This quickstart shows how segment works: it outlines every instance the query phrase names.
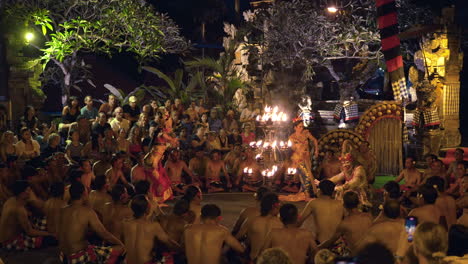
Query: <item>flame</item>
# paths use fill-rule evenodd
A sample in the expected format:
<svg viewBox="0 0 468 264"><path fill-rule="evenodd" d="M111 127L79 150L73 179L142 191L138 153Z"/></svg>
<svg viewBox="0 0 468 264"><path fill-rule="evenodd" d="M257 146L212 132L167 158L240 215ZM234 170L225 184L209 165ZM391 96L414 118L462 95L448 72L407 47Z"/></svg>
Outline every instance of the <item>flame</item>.
<svg viewBox="0 0 468 264"><path fill-rule="evenodd" d="M261 154L257 154L255 157L255 159L260 159L261 158Z"/></svg>
<svg viewBox="0 0 468 264"><path fill-rule="evenodd" d="M278 112L279 109L278 106L275 106L273 109L274 114L275 113Z"/></svg>
<svg viewBox="0 0 468 264"><path fill-rule="evenodd" d="M256 118L257 123L259 120L260 122L260 118L259 114Z"/></svg>
<svg viewBox="0 0 468 264"><path fill-rule="evenodd" d="M287 146L290 147L292 146L292 142L289 140L288 139Z"/></svg>
<svg viewBox="0 0 468 264"><path fill-rule="evenodd" d="M249 145L251 147L252 147L257 143L253 141L254 142L250 142Z"/></svg>
<svg viewBox="0 0 468 264"><path fill-rule="evenodd" d="M283 148L285 144L284 143L283 141L280 141L280 147Z"/></svg>
<svg viewBox="0 0 468 264"><path fill-rule="evenodd" d="M247 173L248 172L248 168L246 166L243 170L244 173Z"/></svg>
<svg viewBox="0 0 468 264"><path fill-rule="evenodd" d="M277 144L277 143L276 139L272 144L272 147L275 148L276 148Z"/></svg>
<svg viewBox="0 0 468 264"><path fill-rule="evenodd" d="M269 142L264 142L263 147L264 148L266 148L270 145Z"/></svg>
<svg viewBox="0 0 468 264"><path fill-rule="evenodd" d="M260 147L262 144L262 140L260 140L256 142L257 147Z"/></svg>
<svg viewBox="0 0 468 264"><path fill-rule="evenodd" d="M249 174L252 174L253 172L252 168L249 168L248 171Z"/></svg>
<svg viewBox="0 0 468 264"><path fill-rule="evenodd" d="M282 119L283 122L287 121L288 119L287 115L285 114L283 114Z"/></svg>

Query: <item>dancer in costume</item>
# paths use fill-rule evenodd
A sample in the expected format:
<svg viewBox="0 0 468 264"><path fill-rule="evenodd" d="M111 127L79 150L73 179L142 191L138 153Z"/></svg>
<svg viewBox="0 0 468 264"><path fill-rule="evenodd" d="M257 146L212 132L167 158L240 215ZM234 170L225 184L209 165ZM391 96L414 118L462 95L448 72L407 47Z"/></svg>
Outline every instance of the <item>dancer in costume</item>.
<svg viewBox="0 0 468 264"><path fill-rule="evenodd" d="M162 163L163 156L166 149L168 145L155 145L151 150L145 157L145 164L152 167L152 171L150 171L150 175L147 175L147 177L151 183L151 192L157 201L162 204L173 197L171 182L166 172Z"/></svg>
<svg viewBox="0 0 468 264"><path fill-rule="evenodd" d="M361 142L358 146L353 143L349 140L344 140L342 148L342 156L345 156L345 154L350 153L355 160L365 168L367 180L369 184L373 184L375 180L375 173L377 169L377 161L376 157L373 152L369 147L369 142L365 141Z"/></svg>
<svg viewBox="0 0 468 264"><path fill-rule="evenodd" d="M357 193L361 202L363 206L369 206L371 205L368 199L368 185L365 168L356 161L350 153L346 153L345 155L340 158L342 165L342 172L329 179L337 185L335 188L336 194L336 199L342 199L344 193L349 190L353 191Z"/></svg>

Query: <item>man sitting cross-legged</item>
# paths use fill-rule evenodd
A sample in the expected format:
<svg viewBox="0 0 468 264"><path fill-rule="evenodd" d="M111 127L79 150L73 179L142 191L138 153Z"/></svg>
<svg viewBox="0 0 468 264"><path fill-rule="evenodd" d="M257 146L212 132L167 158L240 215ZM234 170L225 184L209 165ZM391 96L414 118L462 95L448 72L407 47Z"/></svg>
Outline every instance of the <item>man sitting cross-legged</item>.
<svg viewBox="0 0 468 264"><path fill-rule="evenodd" d="M227 188L231 188L232 186L230 178L227 172L226 167L224 162L221 158L221 152L218 150L213 150L211 153L211 159L208 160L205 173L206 184L206 188L209 193L214 192L220 192L225 190L224 185L221 180L221 174L226 178Z"/></svg>
<svg viewBox="0 0 468 264"><path fill-rule="evenodd" d="M96 179L94 183L95 190L91 191L89 195L89 203L92 209L94 209L100 218L101 220L103 217L105 205L105 204L112 201L112 197L108 194L109 188L109 182L106 176L102 175L96 177Z"/></svg>
<svg viewBox="0 0 468 264"><path fill-rule="evenodd" d="M337 228L343 217L344 211L341 201L336 200L332 198L333 192L335 188L335 184L329 180L322 180L319 184L319 193L318 198L310 201L308 203L302 212L301 217L298 224L302 225L307 218L312 215L315 224L314 229L316 233L316 238L319 242L323 242L331 238L336 231Z"/></svg>
<svg viewBox="0 0 468 264"><path fill-rule="evenodd" d="M62 208L67 205L66 201L63 199L65 187L63 182L54 182L51 186L49 191L50 197L44 204L44 213L46 217L47 230L52 233L57 233L57 227L61 209Z"/></svg>
<svg viewBox="0 0 468 264"><path fill-rule="evenodd" d="M359 204L359 197L357 193L353 191L347 191L343 197L343 205L347 213L345 217L338 226L334 235L329 239L323 242L319 246L320 249L324 248L328 248L334 245L341 237L343 243L339 244L335 251L342 256L354 256L357 252L357 244L363 237L372 224L372 216L368 213L360 212L358 208Z"/></svg>
<svg viewBox="0 0 468 264"><path fill-rule="evenodd" d="M280 228L272 229L267 238L264 248L280 248L286 251L293 262L297 264L302 263L308 263L307 259L313 259L317 249L314 236L310 231L297 227L298 214L298 210L296 206L292 204L285 204L280 209L280 217L281 221L284 225L284 228Z"/></svg>
<svg viewBox="0 0 468 264"><path fill-rule="evenodd" d="M122 223L124 220L132 217L132 212L128 205L129 197L126 189L123 185L117 184L113 186L111 192L112 202L106 203L104 207L103 219L103 223L107 230L115 236L120 239L122 231Z"/></svg>
<svg viewBox="0 0 468 264"><path fill-rule="evenodd" d="M196 179L194 174L190 171L187 165L184 161L180 159L180 152L178 149L174 149L170 152L169 159L166 161L165 168L169 177L171 181L172 191L173 189L174 194L183 194L185 190L186 185L183 181L182 173L184 172L190 176L192 185L198 185L198 179Z"/></svg>
<svg viewBox="0 0 468 264"><path fill-rule="evenodd" d="M84 185L79 182L74 182L69 189L70 195L70 204L62 209L60 213L60 218L58 228L59 249L67 260L68 264L91 263L117 263L124 250L123 243L109 232L105 228L100 221L96 213L90 207L86 206L86 194ZM112 245L108 247L90 245L86 238L89 231L93 231L106 242Z"/></svg>
<svg viewBox="0 0 468 264"><path fill-rule="evenodd" d="M202 223L192 225L186 229L184 233L185 249L187 259L189 264L217 264L221 262L221 258L223 245L225 243L236 251L242 253L244 250L243 246L231 235L227 228L219 224L221 217L221 211L219 207L213 204L208 204L202 207L201 214Z"/></svg>
<svg viewBox="0 0 468 264"><path fill-rule="evenodd" d="M147 198L143 195L136 195L131 202L131 208L133 212L134 219L124 221L122 233L124 243L127 251L126 262L129 264L140 264L163 263L170 263L169 256L164 256L159 259L155 259L153 252L155 248L155 239L171 247L178 248L179 246L176 242L172 241L159 223L148 220L148 215L150 212L150 206Z"/></svg>
<svg viewBox="0 0 468 264"><path fill-rule="evenodd" d="M236 235L239 231L241 227L244 222L253 220L255 217L260 216L260 204L262 199L265 194L270 192L271 191L267 188L262 186L258 188L254 196L255 198L255 202L256 202L255 206L246 208L242 210L233 228L232 233L234 235Z"/></svg>
<svg viewBox="0 0 468 264"><path fill-rule="evenodd" d="M16 181L12 187L13 194L14 196L10 198L5 202L0 219L0 243L2 247L11 250L16 250L25 251L31 249L39 248L43 246L44 239L54 235L49 232L41 231L34 228L28 217L28 210L26 209L26 205L32 192L28 182L24 181Z"/></svg>
<svg viewBox="0 0 468 264"><path fill-rule="evenodd" d="M279 207L280 207L278 195L274 193L268 193L264 195L261 201L260 208L260 215L252 219L252 221L246 221L242 226L239 232L237 233L236 238L241 239L246 235L248 241L250 245L250 252L249 257L251 261L255 261L259 255L261 250L265 243L266 238L269 232L274 228L282 228L283 225L277 216L279 212Z"/></svg>

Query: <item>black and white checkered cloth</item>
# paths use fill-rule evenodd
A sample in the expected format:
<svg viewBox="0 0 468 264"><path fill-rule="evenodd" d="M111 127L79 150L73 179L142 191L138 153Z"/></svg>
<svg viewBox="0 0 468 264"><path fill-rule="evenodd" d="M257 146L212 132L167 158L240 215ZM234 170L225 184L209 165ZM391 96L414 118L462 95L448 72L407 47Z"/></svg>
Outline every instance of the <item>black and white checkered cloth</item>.
<svg viewBox="0 0 468 264"><path fill-rule="evenodd" d="M394 95L394 99L397 101L404 101L409 100L409 93L406 85L406 81L405 77L401 77L401 78L391 83L392 88Z"/></svg>
<svg viewBox="0 0 468 264"><path fill-rule="evenodd" d="M337 104L335 107L333 116L336 120L340 120L341 118L341 113L343 109L343 105L341 104Z"/></svg>
<svg viewBox="0 0 468 264"><path fill-rule="evenodd" d="M422 114L423 119L422 122L423 127L440 125L440 119L438 113L437 108L431 108L429 109L423 109L425 110L420 109L416 109L414 113L413 121L413 125L416 126L420 126L421 121L420 119Z"/></svg>
<svg viewBox="0 0 468 264"><path fill-rule="evenodd" d="M344 106L345 116L345 121L349 121L359 119L358 105L356 103L352 103Z"/></svg>
<svg viewBox="0 0 468 264"><path fill-rule="evenodd" d="M6 249L8 250L21 251L27 251L33 249L37 249L41 247L42 245L43 237L32 237L22 233L17 237L13 239L8 241L2 242L1 246Z"/></svg>
<svg viewBox="0 0 468 264"><path fill-rule="evenodd" d="M80 264L97 263L101 263L103 264L108 262L112 255L113 251L113 247L108 247L100 246L90 245L85 249L80 251L69 256L68 255L67 262L69 264ZM61 253L61 259L64 264L64 257Z"/></svg>

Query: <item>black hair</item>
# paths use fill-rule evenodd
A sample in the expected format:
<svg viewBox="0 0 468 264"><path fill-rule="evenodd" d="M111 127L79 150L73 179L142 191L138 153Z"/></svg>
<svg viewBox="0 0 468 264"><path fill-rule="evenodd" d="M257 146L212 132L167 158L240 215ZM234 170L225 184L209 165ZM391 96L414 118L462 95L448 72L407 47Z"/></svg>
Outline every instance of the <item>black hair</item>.
<svg viewBox="0 0 468 264"><path fill-rule="evenodd" d="M455 150L457 153L457 151L462 153L460 154L464 154L464 152L463 148L456 148Z"/></svg>
<svg viewBox="0 0 468 264"><path fill-rule="evenodd" d="M100 190L106 185L107 179L105 175L99 175L98 177L97 175L94 181L94 186L96 190Z"/></svg>
<svg viewBox="0 0 468 264"><path fill-rule="evenodd" d="M427 185L434 187L436 187L438 191L442 193L443 192L445 191L445 180L442 178L438 176L433 176L429 178L428 178L426 182Z"/></svg>
<svg viewBox="0 0 468 264"><path fill-rule="evenodd" d="M27 180L29 177L36 176L38 174L36 168L30 165L26 165L22 168L21 173L21 179Z"/></svg>
<svg viewBox="0 0 468 264"><path fill-rule="evenodd" d="M36 110L35 109L32 105L27 105L25 108L24 114L24 118L27 118L28 112L28 111L32 109L32 110Z"/></svg>
<svg viewBox="0 0 468 264"><path fill-rule="evenodd" d="M78 200L81 198L85 190L85 189L84 185L80 182L77 181L72 183L69 189L70 197L70 199L71 201Z"/></svg>
<svg viewBox="0 0 468 264"><path fill-rule="evenodd" d="M17 196L24 192L29 187L30 187L29 183L27 181L19 180L18 180L13 183L12 188L11 187L14 196Z"/></svg>
<svg viewBox="0 0 468 264"><path fill-rule="evenodd" d="M328 196L332 196L333 193L335 188L335 183L329 180L322 180L319 184L319 189L320 189L322 194Z"/></svg>
<svg viewBox="0 0 468 264"><path fill-rule="evenodd" d="M346 209L353 209L358 207L359 203L359 197L357 193L353 191L347 191L343 196L343 204Z"/></svg>
<svg viewBox="0 0 468 264"><path fill-rule="evenodd" d="M86 162L90 162L90 163L92 166L91 161L92 160L85 158L80 158L79 161L79 166L82 167L84 166L82 165Z"/></svg>
<svg viewBox="0 0 468 264"><path fill-rule="evenodd" d="M217 154L222 155L222 152L221 151L217 149L213 149L210 153L210 157L211 156L216 153L219 153Z"/></svg>
<svg viewBox="0 0 468 264"><path fill-rule="evenodd" d="M411 159L414 163L416 160L417 159L413 156L408 156L404 159Z"/></svg>
<svg viewBox="0 0 468 264"><path fill-rule="evenodd" d="M221 215L221 210L217 205L213 204L206 204L208 205L204 205L201 210L201 218L206 219L215 219Z"/></svg>
<svg viewBox="0 0 468 264"><path fill-rule="evenodd" d="M427 183L419 187L418 193L422 195L424 200L426 204L434 204L438 196L437 191L433 186L429 185Z"/></svg>
<svg viewBox="0 0 468 264"><path fill-rule="evenodd" d="M265 216L269 214L272 209L274 208L275 204L279 203L279 199L277 194L270 192L271 193L266 193L263 197L260 204L260 208L261 216Z"/></svg>
<svg viewBox="0 0 468 264"><path fill-rule="evenodd" d="M198 187L191 185L185 190L183 197L181 198L183 199L189 202L189 203L199 194L200 190Z"/></svg>
<svg viewBox="0 0 468 264"><path fill-rule="evenodd" d="M467 254L468 254L468 227L464 226L460 224L455 224L450 227L450 229L448 235L448 248L447 255L450 256L457 256L462 257Z"/></svg>
<svg viewBox="0 0 468 264"><path fill-rule="evenodd" d="M135 218L140 218L143 216L144 216L148 209L149 203L145 195L137 195L132 199L131 204L131 206L130 206L133 212Z"/></svg>
<svg viewBox="0 0 468 264"><path fill-rule="evenodd" d="M261 201L262 199L265 194L271 192L270 189L264 186L262 186L258 188L255 194L255 197L257 201Z"/></svg>
<svg viewBox="0 0 468 264"><path fill-rule="evenodd" d="M64 196L65 186L63 182L60 181L52 183L49 189L49 193L51 197L57 198L61 198Z"/></svg>
<svg viewBox="0 0 468 264"><path fill-rule="evenodd" d="M389 218L394 219L398 218L400 215L400 204L398 201L394 200L389 200L384 203L383 208L384 215Z"/></svg>
<svg viewBox="0 0 468 264"><path fill-rule="evenodd" d="M79 102L78 98L75 96L70 96L67 102L67 104L71 109L72 105L72 102L76 100L77 101ZM76 106L79 107L79 104Z"/></svg>
<svg viewBox="0 0 468 264"><path fill-rule="evenodd" d="M113 186L111 192L111 196L113 201L116 202L120 201L121 197L124 193L126 189L125 188L124 186L120 184L117 184Z"/></svg>
<svg viewBox="0 0 468 264"><path fill-rule="evenodd" d="M150 186L150 182L146 180L141 180L137 182L136 181L135 188L135 193L138 195L145 195L149 192Z"/></svg>
<svg viewBox="0 0 468 264"><path fill-rule="evenodd" d="M178 216L181 216L186 213L190 210L190 205L188 201L183 199L179 199L175 204L173 208L173 213Z"/></svg>
<svg viewBox="0 0 468 264"><path fill-rule="evenodd" d="M77 116L76 120L77 122L83 119L87 119L86 118L85 116L80 114L80 115Z"/></svg>
<svg viewBox="0 0 468 264"><path fill-rule="evenodd" d="M388 193L390 198L393 199L397 199L399 198L401 193L400 192L400 185L395 181L388 181L383 187L386 192Z"/></svg>
<svg viewBox="0 0 468 264"><path fill-rule="evenodd" d="M115 155L117 154L113 155L110 162L112 166L113 166L115 162L116 162L120 159L121 159L123 158L119 155Z"/></svg>
<svg viewBox="0 0 468 264"><path fill-rule="evenodd" d="M292 204L285 204L281 206L280 211L280 218L283 224L286 225L290 224L294 224L297 222L298 216L298 210L296 206Z"/></svg>
<svg viewBox="0 0 468 264"><path fill-rule="evenodd" d="M80 180L83 174L83 172L77 169L72 169L68 174L68 178L70 183L76 182L79 181L79 178Z"/></svg>
<svg viewBox="0 0 468 264"><path fill-rule="evenodd" d="M367 245L358 252L357 257L357 263L362 264L373 264L377 263L382 264L394 264L395 260L393 254L387 247L380 243L374 242Z"/></svg>

